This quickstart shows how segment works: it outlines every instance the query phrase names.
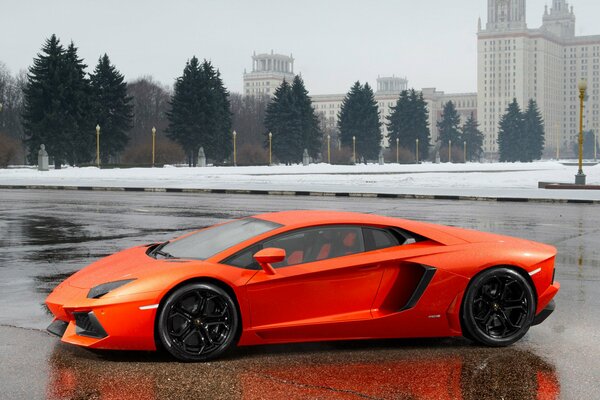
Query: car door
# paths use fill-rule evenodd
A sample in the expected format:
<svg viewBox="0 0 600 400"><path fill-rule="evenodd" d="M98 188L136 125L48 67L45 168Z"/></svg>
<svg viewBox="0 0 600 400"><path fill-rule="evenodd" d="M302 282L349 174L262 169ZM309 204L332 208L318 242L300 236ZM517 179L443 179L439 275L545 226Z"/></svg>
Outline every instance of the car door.
<svg viewBox="0 0 600 400"><path fill-rule="evenodd" d="M379 262L370 262L369 256L364 253L365 246L361 227L338 225L304 229L281 235L263 243L262 248L282 248L286 250L286 260L273 266L276 272L273 276L260 271L247 283L246 291L251 310L251 324L253 328L260 329L276 328L294 325L309 325L332 321L371 319L370 310L382 276L383 269Z"/></svg>

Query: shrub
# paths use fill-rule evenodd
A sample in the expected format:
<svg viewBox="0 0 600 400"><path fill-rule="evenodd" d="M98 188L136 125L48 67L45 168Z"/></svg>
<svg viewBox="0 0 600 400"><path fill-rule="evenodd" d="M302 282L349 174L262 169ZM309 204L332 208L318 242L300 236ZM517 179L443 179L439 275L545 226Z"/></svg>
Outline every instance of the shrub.
<svg viewBox="0 0 600 400"><path fill-rule="evenodd" d="M15 139L5 134L0 134L0 168L4 168L8 166L12 162L14 162L20 147L19 142Z"/></svg>
<svg viewBox="0 0 600 400"><path fill-rule="evenodd" d="M181 163L186 161L186 156L182 148L176 143L164 138L156 141L155 152L155 164L174 164ZM125 150L121 159L123 164L142 165L148 165L152 163L152 144L149 140L148 142L130 144Z"/></svg>
<svg viewBox="0 0 600 400"><path fill-rule="evenodd" d="M269 159L268 149L265 149L255 144L248 143L239 147L236 154L237 160L237 165L242 166L268 165Z"/></svg>
<svg viewBox="0 0 600 400"><path fill-rule="evenodd" d="M352 165L352 157L353 155L351 147L343 147L340 149L337 147L331 146L331 163L341 165ZM325 153L323 158L326 163L327 160L327 153Z"/></svg>
<svg viewBox="0 0 600 400"><path fill-rule="evenodd" d="M398 159L400 164L415 164L415 155L414 151L412 151L401 146L398 151ZM384 158L387 163L396 163L396 149L395 145L384 151Z"/></svg>

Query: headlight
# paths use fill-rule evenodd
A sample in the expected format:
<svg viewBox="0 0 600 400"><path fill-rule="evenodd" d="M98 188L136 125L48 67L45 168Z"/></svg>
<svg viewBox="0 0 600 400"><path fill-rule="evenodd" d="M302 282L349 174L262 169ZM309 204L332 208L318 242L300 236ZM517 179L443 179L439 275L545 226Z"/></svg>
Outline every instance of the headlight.
<svg viewBox="0 0 600 400"><path fill-rule="evenodd" d="M129 279L125 280L122 280L105 283L96 286L90 289L88 293L87 298L92 298L97 299L105 295L111 291L124 285L135 280L136 279Z"/></svg>

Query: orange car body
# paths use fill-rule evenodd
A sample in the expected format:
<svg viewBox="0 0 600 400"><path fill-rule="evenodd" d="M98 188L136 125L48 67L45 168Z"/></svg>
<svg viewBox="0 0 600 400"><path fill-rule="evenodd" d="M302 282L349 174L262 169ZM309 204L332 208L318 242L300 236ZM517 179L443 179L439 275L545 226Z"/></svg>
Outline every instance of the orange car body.
<svg viewBox="0 0 600 400"><path fill-rule="evenodd" d="M101 349L156 350L155 323L158 309L166 295L186 282L202 280L217 283L230 289L239 307L242 324L238 346L273 343L374 338L431 337L459 336L463 334L460 318L462 299L470 280L482 270L496 266L511 266L528 277L537 294L536 314L541 313L559 290L559 283L554 281L554 264L556 252L554 247L526 240L432 224L373 215L325 211L289 211L259 215L253 217L281 224L278 228L237 244L205 260L157 259L147 255L148 246L135 247L104 258L79 271L63 282L49 295L46 302L56 321L67 323L61 341L87 347ZM420 236L423 240L413 243L279 268L274 275L261 270L239 268L222 263L229 256L265 239L293 230L325 225L350 225L362 227L396 227ZM74 313L93 311L107 335L103 339L77 334ZM136 279L99 298L87 298L88 293L95 285L125 279ZM436 270L423 288L424 267Z"/></svg>

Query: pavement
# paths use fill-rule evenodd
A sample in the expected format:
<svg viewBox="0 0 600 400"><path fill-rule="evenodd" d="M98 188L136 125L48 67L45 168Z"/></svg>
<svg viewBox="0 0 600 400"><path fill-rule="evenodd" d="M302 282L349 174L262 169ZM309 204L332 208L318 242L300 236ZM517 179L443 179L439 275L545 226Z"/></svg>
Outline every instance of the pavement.
<svg viewBox="0 0 600 400"><path fill-rule="evenodd" d="M597 399L600 392L600 345L600 286L600 216L595 205L581 204L486 202L437 200L370 198L167 193L30 190L0 190L0 382L0 399L166 399L199 398L274 399L332 398L347 399ZM62 279L100 257L137 244L165 240L196 228L230 219L263 212L289 209L333 209L375 213L507 234L552 244L558 248L556 279L561 282L556 311L541 325L534 327L519 343L504 349L483 348L463 339L357 341L239 348L224 359L202 364L182 364L158 353L114 352L92 352L63 344L43 330L51 319L42 306L45 296Z"/></svg>

